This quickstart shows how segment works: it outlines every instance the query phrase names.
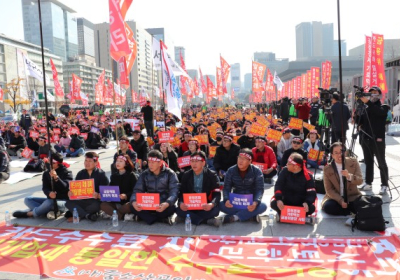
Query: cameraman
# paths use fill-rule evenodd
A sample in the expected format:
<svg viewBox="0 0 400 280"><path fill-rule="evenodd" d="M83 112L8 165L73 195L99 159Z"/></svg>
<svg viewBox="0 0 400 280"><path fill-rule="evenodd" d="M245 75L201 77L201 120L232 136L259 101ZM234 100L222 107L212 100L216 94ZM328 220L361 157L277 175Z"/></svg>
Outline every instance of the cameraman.
<svg viewBox="0 0 400 280"><path fill-rule="evenodd" d="M340 96L338 92L334 92L331 99L332 105L331 109L332 115L332 133L331 137L332 143L338 142L342 142L342 137L344 136L346 141L346 133L349 128L348 124L348 120L352 117L349 110L347 104L342 104L340 100ZM342 135L342 122L343 120L344 131L344 135ZM341 104L343 107L343 114L342 116L342 111Z"/></svg>
<svg viewBox="0 0 400 280"><path fill-rule="evenodd" d="M315 126L317 125L318 116L321 105L319 102L319 98L317 96L313 96L315 97L312 97L312 103L310 104L311 108L309 118L310 116L310 123Z"/></svg>
<svg viewBox="0 0 400 280"><path fill-rule="evenodd" d="M386 194L388 187L388 177L389 177L387 164L385 158L385 128L387 115L389 110L389 106L381 103L382 93L380 88L376 86L370 88L369 92L371 93L371 97L365 96L359 98L366 105L366 109L362 112L360 121L358 126L360 133L361 144L363 151L366 168L366 173L365 184L362 188L362 190L372 190L372 184L374 177L374 155L377 159L380 171L381 183L381 189L379 193L381 195Z"/></svg>

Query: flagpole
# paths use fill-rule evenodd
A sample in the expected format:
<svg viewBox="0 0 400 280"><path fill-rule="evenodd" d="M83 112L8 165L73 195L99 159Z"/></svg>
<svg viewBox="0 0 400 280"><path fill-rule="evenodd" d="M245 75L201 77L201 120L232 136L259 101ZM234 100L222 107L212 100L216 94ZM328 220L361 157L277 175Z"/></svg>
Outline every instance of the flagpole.
<svg viewBox="0 0 400 280"><path fill-rule="evenodd" d="M48 109L47 92L46 77L45 72L44 51L43 34L42 23L41 8L41 4L40 0L38 0L39 25L40 33L41 48L42 66L43 89L43 91L45 101L46 123L47 135L47 139L49 147L49 155L50 163L49 168L50 168L49 172L51 173L52 169L52 156L51 152L50 125L48 115ZM55 217L57 220L58 206L56 199L53 199L53 205ZM51 181L50 179L52 192L54 192L54 183L52 178L50 175Z"/></svg>
<svg viewBox="0 0 400 280"><path fill-rule="evenodd" d="M164 54L163 53L162 40L160 40L160 51L161 59L160 57L161 65L161 77L162 81L163 97L164 116L164 127L166 130L166 112L165 95L164 83L163 74L163 58Z"/></svg>
<svg viewBox="0 0 400 280"><path fill-rule="evenodd" d="M114 70L113 59L111 56L110 60L111 59L112 77L112 82L113 98L113 102L114 116L115 130L117 149L117 153L119 150L119 146L118 131L116 115L116 103L115 105L116 99L116 95L114 87L114 79L115 75Z"/></svg>

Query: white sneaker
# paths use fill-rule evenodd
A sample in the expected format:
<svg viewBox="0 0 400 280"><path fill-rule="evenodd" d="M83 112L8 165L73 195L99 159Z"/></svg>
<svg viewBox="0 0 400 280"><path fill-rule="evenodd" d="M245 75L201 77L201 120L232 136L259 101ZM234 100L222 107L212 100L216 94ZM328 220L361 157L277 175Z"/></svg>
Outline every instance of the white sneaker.
<svg viewBox="0 0 400 280"><path fill-rule="evenodd" d="M367 191L371 191L372 189L372 185L368 184L364 184L360 189L360 190Z"/></svg>
<svg viewBox="0 0 400 280"><path fill-rule="evenodd" d="M388 188L388 186L381 186L381 188L379 192L379 195L382 195L386 193Z"/></svg>
<svg viewBox="0 0 400 280"><path fill-rule="evenodd" d="M124 221L133 221L134 219L134 214L125 214L124 219Z"/></svg>
<svg viewBox="0 0 400 280"><path fill-rule="evenodd" d="M351 217L347 219L345 223L346 226L350 226L351 227L352 226L352 222L354 218L352 217Z"/></svg>
<svg viewBox="0 0 400 280"><path fill-rule="evenodd" d="M111 216L102 211L100 214L101 218L104 219L111 219Z"/></svg>

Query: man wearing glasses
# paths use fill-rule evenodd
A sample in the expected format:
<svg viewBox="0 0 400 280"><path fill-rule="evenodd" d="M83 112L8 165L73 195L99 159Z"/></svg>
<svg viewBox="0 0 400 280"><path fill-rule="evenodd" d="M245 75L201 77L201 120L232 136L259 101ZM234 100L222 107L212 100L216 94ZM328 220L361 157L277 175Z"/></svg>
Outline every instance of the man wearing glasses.
<svg viewBox="0 0 400 280"><path fill-rule="evenodd" d="M299 137L293 137L291 145L292 147L284 152L281 161L281 166L282 168L286 166L289 158L292 153L298 153L304 158L302 159L307 159L307 153L302 147L302 139Z"/></svg>
<svg viewBox="0 0 400 280"><path fill-rule="evenodd" d="M227 214L224 218L223 223L233 223L237 221L253 221L259 224L260 220L259 215L266 211L267 207L265 203L262 203L262 199L264 191L264 183L262 171L252 164L253 154L250 149L245 148L245 149L240 150L237 160L237 164L228 169L224 182L223 195L223 201L220 202L220 210ZM229 199L229 195L231 192L237 194L253 194L253 203L245 209L234 208Z"/></svg>
<svg viewBox="0 0 400 280"><path fill-rule="evenodd" d="M205 153L201 151L197 151L190 156L191 170L185 172L182 178L178 204L176 211L177 217L175 221L176 223L183 222L187 214L189 214L191 219L191 224L198 225L202 223L218 227L222 224L222 219L216 218L219 214L219 204L221 197L218 175L206 167L206 157ZM205 193L207 198L207 202L201 206L203 210L188 210L188 205L184 203L183 194L186 193Z"/></svg>

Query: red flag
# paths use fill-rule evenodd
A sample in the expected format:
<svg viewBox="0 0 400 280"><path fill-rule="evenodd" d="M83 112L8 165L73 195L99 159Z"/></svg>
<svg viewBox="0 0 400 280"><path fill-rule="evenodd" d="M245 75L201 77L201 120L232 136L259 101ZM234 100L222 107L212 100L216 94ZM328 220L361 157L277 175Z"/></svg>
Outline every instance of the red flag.
<svg viewBox="0 0 400 280"><path fill-rule="evenodd" d="M193 83L194 83L194 94L195 96L199 96L199 86L196 76Z"/></svg>
<svg viewBox="0 0 400 280"><path fill-rule="evenodd" d="M263 90L262 85L263 78L266 70L266 65L256 62L253 61L252 64L252 91L255 92L261 91Z"/></svg>
<svg viewBox="0 0 400 280"><path fill-rule="evenodd" d="M115 61L119 61L122 56L128 56L131 52L128 41L125 24L118 1L113 0L109 0L109 6L110 28L110 55Z"/></svg>
<svg viewBox="0 0 400 280"><path fill-rule="evenodd" d="M301 79L302 80L301 83L301 95L308 98L307 93L307 74L305 73L306 74L302 74Z"/></svg>
<svg viewBox="0 0 400 280"><path fill-rule="evenodd" d="M217 96L216 90L214 85L210 78L207 75L207 103L210 103L212 99L212 98Z"/></svg>
<svg viewBox="0 0 400 280"><path fill-rule="evenodd" d="M311 96L307 97L310 98L316 96L318 96L319 92L318 87L320 87L320 68L318 67L312 67L311 70Z"/></svg>
<svg viewBox="0 0 400 280"><path fill-rule="evenodd" d="M216 80L217 86L217 94L218 96L222 96L223 94L222 83L222 79L221 68L217 67L216 68L216 76L217 82Z"/></svg>
<svg viewBox="0 0 400 280"><path fill-rule="evenodd" d="M365 46L364 57L364 68L363 83L363 87L364 87L367 92L371 86L371 74L372 60L371 62L372 56L372 39L370 36L366 36Z"/></svg>
<svg viewBox="0 0 400 280"><path fill-rule="evenodd" d="M202 74L201 68L199 68L200 76L201 85L202 93L205 94L209 91L207 91L207 86L205 82L204 78Z"/></svg>
<svg viewBox="0 0 400 280"><path fill-rule="evenodd" d="M312 79L311 70L307 70L307 89L306 87L307 93L307 98L311 98L312 97L311 94L311 83Z"/></svg>
<svg viewBox="0 0 400 280"><path fill-rule="evenodd" d="M0 101L3 102L4 92L1 86L0 87Z"/></svg>
<svg viewBox="0 0 400 280"><path fill-rule="evenodd" d="M138 99L137 96L138 95L133 89L131 95L132 93L132 103L138 103Z"/></svg>
<svg viewBox="0 0 400 280"><path fill-rule="evenodd" d="M297 79L296 83L297 87L296 91L299 97L304 97L306 96L302 95L302 90L301 92L302 86L302 80L301 76L297 76L299 77L296 77L296 81Z"/></svg>
<svg viewBox="0 0 400 280"><path fill-rule="evenodd" d="M133 0L120 0L121 8L121 14L123 18L124 19L125 19L127 12L128 11L131 4L132 4ZM121 3L122 1L122 5Z"/></svg>
<svg viewBox="0 0 400 280"><path fill-rule="evenodd" d="M119 65L120 77L120 83L121 85L125 85L129 86L129 81L126 62L126 57L124 56L119 60L118 65Z"/></svg>
<svg viewBox="0 0 400 280"><path fill-rule="evenodd" d="M232 87L231 94L231 98L233 101L235 97L235 93L233 88Z"/></svg>
<svg viewBox="0 0 400 280"><path fill-rule="evenodd" d="M221 69L222 83L222 89L223 93L227 93L227 88L226 86L228 79L230 71L230 66L222 56L220 56Z"/></svg>
<svg viewBox="0 0 400 280"><path fill-rule="evenodd" d="M58 79L58 73L54 64L51 58L50 61L50 62L52 69L53 78L55 90L56 96L64 97L64 94L61 86Z"/></svg>
<svg viewBox="0 0 400 280"><path fill-rule="evenodd" d="M330 61L326 61L326 78L325 85L327 89L330 88L331 84L332 67L332 62Z"/></svg>
<svg viewBox="0 0 400 280"><path fill-rule="evenodd" d="M384 63L384 39L383 35L376 34L372 34L372 60L371 58L372 64L372 74L371 72L372 80L371 85L380 87L382 94L382 99L384 102L386 93L388 92L387 87L385 74Z"/></svg>
<svg viewBox="0 0 400 280"><path fill-rule="evenodd" d="M181 75L180 78L180 82L181 94L183 95L187 95L188 93L187 87L186 86L188 82L188 80L185 76ZM186 67L181 50L180 53L180 63L183 70L187 73Z"/></svg>
<svg viewBox="0 0 400 280"><path fill-rule="evenodd" d="M107 79L107 87L105 92L104 93L104 100L107 105L112 105L113 103L113 85L110 79Z"/></svg>
<svg viewBox="0 0 400 280"><path fill-rule="evenodd" d="M105 88L105 70L103 70L103 71L100 76L99 75L98 81L95 87L95 103L98 104L104 104L104 98L105 94L104 93L106 89Z"/></svg>
<svg viewBox="0 0 400 280"><path fill-rule="evenodd" d="M78 75L72 74L72 86L71 99L76 100L81 100L81 94L80 96L81 89L82 79L77 76Z"/></svg>
<svg viewBox="0 0 400 280"><path fill-rule="evenodd" d="M326 73L327 75L326 70L327 72L326 66L326 62L322 62L321 67L321 86L322 88L327 89L326 84L325 86L326 78Z"/></svg>

